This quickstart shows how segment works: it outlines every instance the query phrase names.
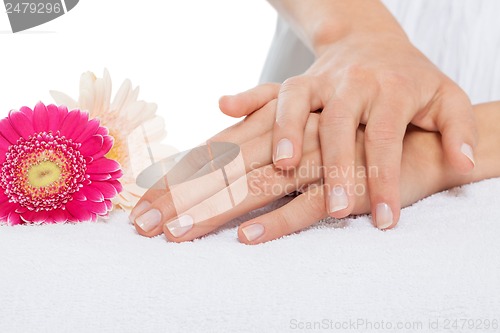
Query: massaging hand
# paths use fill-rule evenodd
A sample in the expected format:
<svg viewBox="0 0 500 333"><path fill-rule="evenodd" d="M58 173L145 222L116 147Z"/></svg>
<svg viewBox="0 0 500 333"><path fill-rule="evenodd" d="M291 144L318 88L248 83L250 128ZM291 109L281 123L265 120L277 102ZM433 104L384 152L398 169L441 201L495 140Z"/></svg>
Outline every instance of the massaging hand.
<svg viewBox="0 0 500 333"><path fill-rule="evenodd" d="M387 22L380 23L377 18L367 17L363 25L369 28L364 31L353 30L332 42L313 45L317 56L315 63L302 75L290 78L283 83L279 92L275 123L272 135L274 165L281 169L289 169L299 165L307 152L304 147L304 129L311 111L323 109L319 122L322 162L331 171L324 174L324 181L327 187L326 203L330 215L339 218L351 214L357 205L353 187L352 167L355 158L356 132L359 124L366 124L365 142L367 166L378 168L378 173L369 176L368 183L372 213L378 227L384 229L394 226L400 218L400 180L403 136L409 123L429 131L439 131L443 137L442 143L445 155L455 170L463 174L469 173L474 168L473 151L477 141L471 104L465 93L411 44L401 29L382 27ZM265 84L240 94L223 97L220 102L221 110L228 115L239 117L252 113L274 97L272 88ZM348 6L347 2L332 1L325 6L343 5ZM299 2L288 1L287 6L301 6ZM371 6L379 2L362 3ZM328 34L323 32L323 37L328 38ZM377 12L379 18L383 12ZM339 35L333 31L332 36Z"/></svg>
<svg viewBox="0 0 500 333"><path fill-rule="evenodd" d="M318 133L320 114L310 114L305 127L303 157L296 172L283 172L273 167L271 146L276 104L274 99L260 110L250 115L246 119L215 136L209 142L232 142L240 145L243 158L244 170L238 180L228 166L226 170L234 198L244 196L243 201L227 209L227 187L216 173L199 172L211 168L211 163L199 164L200 158L195 154L180 165L179 172L168 179L164 177L143 196L132 212L131 219L140 235L153 236L164 233L168 240L176 242L188 241L207 234L231 220L257 208L262 207L297 189L305 192L282 207L244 223L239 227L238 236L242 243L255 244L271 240L307 227L328 215L325 203L325 187L320 185L322 164ZM474 177L463 177L451 171L449 163L443 159L440 138L436 134L414 130L409 130L404 139L404 152L401 165L401 205L408 205L426 196L446 188L495 175L492 170L498 170L498 165L492 165L486 173L483 164L479 164L474 173ZM357 194L352 213L357 214L370 212L370 203L366 190L367 182L363 172L371 172L366 168L364 131L362 125L357 131L355 144L356 176L354 188ZM492 155L483 148L479 157ZM497 139L485 137L494 146ZM279 86L268 85L270 89L278 90ZM246 187L246 192L234 192ZM195 174L206 174L200 177ZM177 184L171 187L170 182Z"/></svg>

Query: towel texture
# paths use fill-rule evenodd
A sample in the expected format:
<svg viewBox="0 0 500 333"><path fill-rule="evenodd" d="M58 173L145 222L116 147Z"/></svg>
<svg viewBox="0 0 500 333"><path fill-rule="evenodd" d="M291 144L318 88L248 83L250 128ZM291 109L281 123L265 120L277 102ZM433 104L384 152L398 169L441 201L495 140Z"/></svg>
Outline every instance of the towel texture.
<svg viewBox="0 0 500 333"><path fill-rule="evenodd" d="M423 327L438 319L443 330L447 320L500 320L500 179L493 179L436 194L403 210L400 224L392 231L382 232L372 227L368 216L336 221L324 221L300 233L258 246L246 246L237 241L235 223L198 241L179 244L169 243L161 236L151 239L138 236L124 214L116 211L107 222L60 225L0 227L0 332L279 332L296 331L300 324L330 319L336 325L362 320L373 325L377 323L422 322ZM449 326L449 331L458 331Z"/></svg>

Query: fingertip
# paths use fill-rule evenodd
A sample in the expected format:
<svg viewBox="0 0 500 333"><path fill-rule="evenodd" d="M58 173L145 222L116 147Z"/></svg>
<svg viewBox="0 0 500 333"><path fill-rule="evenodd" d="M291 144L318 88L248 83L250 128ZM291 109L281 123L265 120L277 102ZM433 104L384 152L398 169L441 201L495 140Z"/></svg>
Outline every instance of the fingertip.
<svg viewBox="0 0 500 333"><path fill-rule="evenodd" d="M351 214L354 206L354 198L350 198L347 192L344 188L344 186L338 185L331 185L327 187L331 189L328 195L325 199L325 205L327 208L329 216L335 218L343 218ZM325 177L325 183L330 181Z"/></svg>
<svg viewBox="0 0 500 333"><path fill-rule="evenodd" d="M263 242L263 237L266 231L264 225L257 223L250 223L246 224L242 224L238 229L238 238L241 243L248 245L254 245Z"/></svg>
<svg viewBox="0 0 500 333"><path fill-rule="evenodd" d="M476 164L474 154L474 149L470 144L466 143L460 144L445 144L444 148L447 156L447 158L451 165L459 174L466 175L471 173L474 169Z"/></svg>
<svg viewBox="0 0 500 333"><path fill-rule="evenodd" d="M231 95L225 95L219 98L219 109L225 114L229 116L238 118L242 116L243 115L241 111L241 109L238 104L237 96Z"/></svg>

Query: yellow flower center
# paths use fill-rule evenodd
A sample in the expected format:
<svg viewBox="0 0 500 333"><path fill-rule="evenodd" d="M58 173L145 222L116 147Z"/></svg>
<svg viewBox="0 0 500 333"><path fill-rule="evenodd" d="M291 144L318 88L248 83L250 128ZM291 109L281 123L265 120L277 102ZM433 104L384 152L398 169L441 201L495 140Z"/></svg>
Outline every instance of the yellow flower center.
<svg viewBox="0 0 500 333"><path fill-rule="evenodd" d="M61 174L61 170L58 164L50 160L46 160L32 166L28 171L28 179L29 183L32 187L39 188L45 187L60 179Z"/></svg>

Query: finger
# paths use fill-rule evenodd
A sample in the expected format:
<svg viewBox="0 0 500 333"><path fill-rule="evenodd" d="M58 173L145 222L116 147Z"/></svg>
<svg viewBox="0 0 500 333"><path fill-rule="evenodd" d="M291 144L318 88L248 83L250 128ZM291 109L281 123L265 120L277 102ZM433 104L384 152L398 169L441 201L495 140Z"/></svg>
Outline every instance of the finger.
<svg viewBox="0 0 500 333"><path fill-rule="evenodd" d="M190 208L171 219L164 219L163 231L168 240L176 242L188 241L205 235L233 219L258 208L262 207L319 179L320 173L320 164L316 163L318 171L310 173L306 176L297 177L294 173L286 172L275 169L271 164L252 171L247 175L239 179L226 188L218 192L211 197ZM161 209L163 202L163 197L153 204ZM315 155L316 160L320 160L319 151Z"/></svg>
<svg viewBox="0 0 500 333"><path fill-rule="evenodd" d="M330 216L338 218L344 217L350 214L355 204L354 188L355 182L354 176L355 172L355 155L356 133L359 122L358 114L360 110L360 106L355 104L358 99L354 98L343 98L335 97L325 107L320 117L319 135L320 137L323 164L326 170L324 179L327 196L326 206Z"/></svg>
<svg viewBox="0 0 500 333"><path fill-rule="evenodd" d="M280 85L277 83L265 83L248 90L232 96L222 96L219 100L219 108L226 115L239 118L243 116L248 115L261 108L268 102L277 97Z"/></svg>
<svg viewBox="0 0 500 333"><path fill-rule="evenodd" d="M462 91L446 97L441 104L441 109L437 114L437 121L438 129L442 135L442 143L445 154L448 160L455 170L463 174L471 173L475 165L474 156L474 151L477 141L477 132L475 124L475 119L471 104L468 98Z"/></svg>
<svg viewBox="0 0 500 333"><path fill-rule="evenodd" d="M386 229L394 226L399 219L400 213L400 176L402 153L402 143L406 128L409 121L408 116L409 112L402 111L402 108L393 105L405 105L398 103L390 103L386 100L381 100L379 104L371 111L366 128L365 135L365 149L367 164L367 168L365 171L368 177L368 185L372 214L375 225L380 229Z"/></svg>
<svg viewBox="0 0 500 333"><path fill-rule="evenodd" d="M321 107L321 102L313 92L313 80L305 76L298 76L286 80L282 85L278 97L278 103L276 113L276 120L273 133L273 160L276 167L283 169L288 169L297 166L301 160L303 140L303 133L309 115L311 111L315 111Z"/></svg>
<svg viewBox="0 0 500 333"><path fill-rule="evenodd" d="M251 245L267 242L298 231L303 229L315 223L328 215L326 211L324 190L324 186L311 186L308 190L295 198L284 206L246 222L240 225L238 229L238 237L240 242Z"/></svg>

